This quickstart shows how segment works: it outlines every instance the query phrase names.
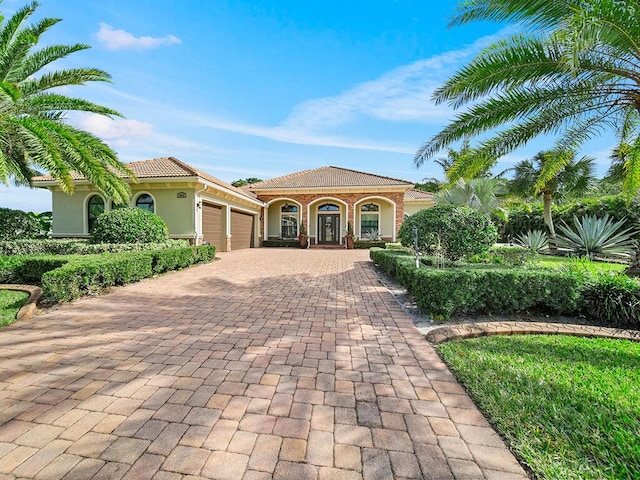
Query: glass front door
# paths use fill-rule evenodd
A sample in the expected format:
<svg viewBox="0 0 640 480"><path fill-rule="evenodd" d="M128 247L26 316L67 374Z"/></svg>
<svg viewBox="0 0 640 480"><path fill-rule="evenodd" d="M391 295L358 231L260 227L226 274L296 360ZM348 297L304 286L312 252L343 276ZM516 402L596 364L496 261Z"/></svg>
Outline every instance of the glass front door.
<svg viewBox="0 0 640 480"><path fill-rule="evenodd" d="M338 244L340 239L339 237L340 227L340 214L318 214L318 240L319 244Z"/></svg>

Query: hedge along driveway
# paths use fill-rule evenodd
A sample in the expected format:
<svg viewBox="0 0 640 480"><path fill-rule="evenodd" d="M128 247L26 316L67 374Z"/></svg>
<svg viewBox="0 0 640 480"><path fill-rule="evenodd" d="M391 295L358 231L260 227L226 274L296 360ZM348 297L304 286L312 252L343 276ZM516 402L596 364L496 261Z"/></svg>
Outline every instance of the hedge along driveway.
<svg viewBox="0 0 640 480"><path fill-rule="evenodd" d="M0 269L0 281L11 283L42 283L44 298L49 301L58 302L69 301L82 296L99 293L112 286L129 284L154 275L186 267L198 263L212 261L215 256L215 246L199 246L135 252L106 253L99 255L52 256L18 256L5 258Z"/></svg>

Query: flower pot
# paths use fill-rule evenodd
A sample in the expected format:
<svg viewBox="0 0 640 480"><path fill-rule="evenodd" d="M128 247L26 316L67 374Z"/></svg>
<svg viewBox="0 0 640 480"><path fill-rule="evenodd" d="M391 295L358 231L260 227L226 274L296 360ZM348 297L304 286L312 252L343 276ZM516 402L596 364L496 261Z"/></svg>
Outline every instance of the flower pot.
<svg viewBox="0 0 640 480"><path fill-rule="evenodd" d="M305 249L308 248L308 239L306 235L300 235L299 238L300 247L301 249Z"/></svg>
<svg viewBox="0 0 640 480"><path fill-rule="evenodd" d="M349 234L345 236L346 249L353 249L354 247L354 239L353 235L349 235Z"/></svg>

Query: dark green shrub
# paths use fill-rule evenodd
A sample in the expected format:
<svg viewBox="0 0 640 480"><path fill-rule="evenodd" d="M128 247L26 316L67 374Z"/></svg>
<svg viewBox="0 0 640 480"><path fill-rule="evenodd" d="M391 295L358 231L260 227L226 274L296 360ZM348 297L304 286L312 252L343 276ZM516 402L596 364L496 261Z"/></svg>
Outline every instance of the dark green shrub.
<svg viewBox="0 0 640 480"><path fill-rule="evenodd" d="M384 241L371 241L359 240L355 240L354 243L354 248L357 249L368 249L373 247L382 248L386 248L386 242Z"/></svg>
<svg viewBox="0 0 640 480"><path fill-rule="evenodd" d="M300 240L264 240L262 243L262 247L289 248L300 248Z"/></svg>
<svg viewBox="0 0 640 480"><path fill-rule="evenodd" d="M619 326L625 327L640 328L640 282L621 273L615 275L600 273L586 283L583 293L584 301L583 313L587 317Z"/></svg>
<svg viewBox="0 0 640 480"><path fill-rule="evenodd" d="M422 310L433 315L448 317L452 315L489 313L494 314L505 314L521 312L533 312L557 314L574 314L579 312L582 300L581 289L585 279L581 276L573 272L544 269L528 269L508 267L485 267L475 268L469 264L444 268L422 267L416 270L414 258L409 253L371 249L370 256L380 267L408 289Z"/></svg>
<svg viewBox="0 0 640 480"><path fill-rule="evenodd" d="M60 267L69 261L69 257L57 256L13 256L11 257L0 257L0 283L25 284L40 283L41 277L44 273Z"/></svg>
<svg viewBox="0 0 640 480"><path fill-rule="evenodd" d="M484 253L494 244L497 238L497 231L491 220L489 215L470 208L450 205L438 205L431 208L421 210L405 220L399 232L399 238L402 244L407 247L412 247L414 243L413 234L413 226L418 227L418 246L423 253L431 255L437 252L440 246L444 256L452 260L458 260L464 257Z"/></svg>
<svg viewBox="0 0 640 480"><path fill-rule="evenodd" d="M16 210L5 208L0 208L0 241L8 240L27 239L46 238L47 230L43 230L41 222L38 215L25 212L20 210Z"/></svg>
<svg viewBox="0 0 640 480"><path fill-rule="evenodd" d="M39 239L35 240L27 240L5 241L0 241L0 255L4 256L21 255L84 255L106 253L115 253L125 251L139 251L172 248L179 248L188 246L188 241L184 240L174 240L170 239L160 243L91 244L82 239Z"/></svg>
<svg viewBox="0 0 640 480"><path fill-rule="evenodd" d="M95 221L91 234L91 243L114 243L118 244L131 243L158 243L168 241L168 230L164 221L156 215L146 210L138 208L121 208L102 213Z"/></svg>

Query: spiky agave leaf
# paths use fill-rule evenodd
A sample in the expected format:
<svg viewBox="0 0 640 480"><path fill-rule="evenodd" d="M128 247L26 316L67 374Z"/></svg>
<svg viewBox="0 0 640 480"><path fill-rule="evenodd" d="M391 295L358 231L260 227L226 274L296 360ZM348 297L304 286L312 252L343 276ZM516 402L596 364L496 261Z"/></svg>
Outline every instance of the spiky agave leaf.
<svg viewBox="0 0 640 480"><path fill-rule="evenodd" d="M548 237L544 231L540 230L531 230L517 236L515 239L516 244L536 252L544 251L549 249Z"/></svg>
<svg viewBox="0 0 640 480"><path fill-rule="evenodd" d="M594 215L586 215L580 219L574 215L572 220L574 229L570 228L564 221L558 228L562 232L557 235L557 243L559 247L568 249L580 255L585 255L592 258L596 255L605 256L619 256L625 258L633 258L638 244L636 238L639 233L632 228L624 228L624 220L615 221L607 213L604 216L599 218Z"/></svg>

